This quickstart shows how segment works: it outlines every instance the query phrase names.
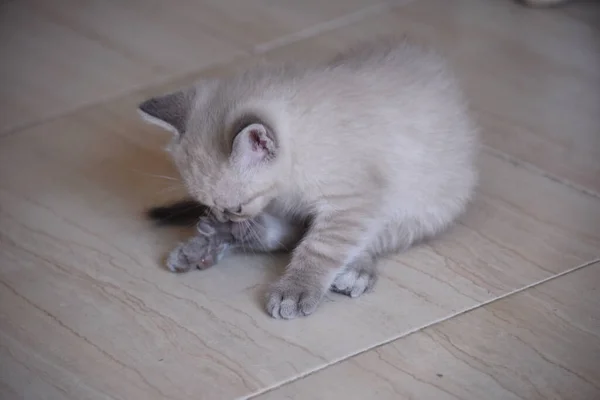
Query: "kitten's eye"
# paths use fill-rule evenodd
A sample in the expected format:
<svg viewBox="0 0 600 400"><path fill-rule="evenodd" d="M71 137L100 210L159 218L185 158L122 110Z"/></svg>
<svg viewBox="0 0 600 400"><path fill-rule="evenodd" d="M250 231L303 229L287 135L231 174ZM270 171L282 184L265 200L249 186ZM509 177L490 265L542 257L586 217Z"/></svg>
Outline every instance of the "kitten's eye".
<svg viewBox="0 0 600 400"><path fill-rule="evenodd" d="M225 213L233 215L240 215L242 212L242 207L241 205L235 208L227 209L226 208Z"/></svg>

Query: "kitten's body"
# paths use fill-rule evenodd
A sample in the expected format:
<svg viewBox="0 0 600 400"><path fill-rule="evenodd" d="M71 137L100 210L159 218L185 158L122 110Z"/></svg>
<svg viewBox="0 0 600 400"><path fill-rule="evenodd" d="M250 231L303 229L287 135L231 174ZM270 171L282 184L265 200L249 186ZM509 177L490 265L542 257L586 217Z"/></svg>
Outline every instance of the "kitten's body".
<svg viewBox="0 0 600 400"><path fill-rule="evenodd" d="M271 316L289 318L312 313L329 287L356 297L372 286L375 280L375 260L379 255L407 248L416 241L434 235L449 225L464 209L472 194L477 175L475 169L476 133L459 90L441 58L437 54L405 41L397 43L383 41L362 46L344 53L328 64L309 68L281 67L262 67L227 80L202 84L193 90L142 103L141 110L178 128L182 136L172 148L172 153L193 196L198 200L217 209L218 220L232 219L237 222L204 221L216 227L231 227L234 241L265 250L277 250L284 246L295 248L285 275L269 291L267 308ZM251 220L254 227L249 232L247 219ZM173 119L173 115L183 116L183 121ZM307 219L312 222L307 230L304 223Z"/></svg>

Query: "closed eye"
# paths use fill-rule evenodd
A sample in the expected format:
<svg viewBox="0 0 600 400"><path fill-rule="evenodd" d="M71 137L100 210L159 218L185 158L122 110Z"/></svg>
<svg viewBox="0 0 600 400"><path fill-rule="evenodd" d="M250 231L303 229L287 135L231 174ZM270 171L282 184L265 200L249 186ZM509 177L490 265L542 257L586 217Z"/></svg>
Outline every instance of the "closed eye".
<svg viewBox="0 0 600 400"><path fill-rule="evenodd" d="M242 214L242 205L239 205L237 208L227 209L224 211L228 214L232 215L236 215L238 216Z"/></svg>
<svg viewBox="0 0 600 400"><path fill-rule="evenodd" d="M246 213L253 208L252 206L254 202L260 200L264 196L273 190L272 186L271 188L262 191L256 194L247 201L241 204L236 207L229 208L224 210L225 213L234 216L245 217L244 212L245 208Z"/></svg>

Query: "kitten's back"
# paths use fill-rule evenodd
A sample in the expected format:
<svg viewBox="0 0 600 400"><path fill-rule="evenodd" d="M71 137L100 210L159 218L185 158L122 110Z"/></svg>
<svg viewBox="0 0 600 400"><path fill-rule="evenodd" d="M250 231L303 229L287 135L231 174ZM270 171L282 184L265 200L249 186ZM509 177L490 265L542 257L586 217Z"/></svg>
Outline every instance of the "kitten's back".
<svg viewBox="0 0 600 400"><path fill-rule="evenodd" d="M323 67L316 68L292 81L295 95L290 101L292 105L291 126L302 127L302 134L296 133L292 138L296 158L305 175L319 174L321 183L318 191L328 186L332 190L343 181L368 188L372 184L374 174L391 189L389 194L396 201L406 196L406 189L412 186L423 192L421 196L411 196L420 200L456 189L466 192L475 179L472 164L476 133L461 94L442 57L424 47L405 40L400 41L385 40L352 48Z"/></svg>

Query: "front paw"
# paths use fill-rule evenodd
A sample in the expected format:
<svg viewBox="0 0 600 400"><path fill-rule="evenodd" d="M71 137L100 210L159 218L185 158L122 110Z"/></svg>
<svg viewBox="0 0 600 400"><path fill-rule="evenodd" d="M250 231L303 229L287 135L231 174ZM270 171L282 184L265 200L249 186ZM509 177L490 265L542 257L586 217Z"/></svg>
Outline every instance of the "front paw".
<svg viewBox="0 0 600 400"><path fill-rule="evenodd" d="M188 271L192 269L206 269L216 264L222 257L227 247L226 243L219 243L213 237L197 236L179 245L169 254L166 264L167 268L172 272L180 273Z"/></svg>
<svg viewBox="0 0 600 400"><path fill-rule="evenodd" d="M208 238L215 237L220 240L225 240L230 241L233 239L232 234L232 224L230 221L222 222L218 221L214 216L211 215L200 218L196 226L196 230L200 235Z"/></svg>
<svg viewBox="0 0 600 400"><path fill-rule="evenodd" d="M374 268L370 267L371 268L350 268L338 274L331 286L331 290L337 293L344 294L353 298L358 297L372 289L376 282L377 276Z"/></svg>
<svg viewBox="0 0 600 400"><path fill-rule="evenodd" d="M301 316L306 316L312 314L317 308L326 292L326 287L301 273L289 272L271 287L267 295L267 303L266 308L268 313L275 318L292 319Z"/></svg>

